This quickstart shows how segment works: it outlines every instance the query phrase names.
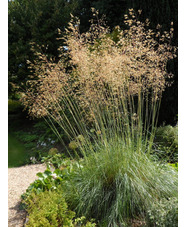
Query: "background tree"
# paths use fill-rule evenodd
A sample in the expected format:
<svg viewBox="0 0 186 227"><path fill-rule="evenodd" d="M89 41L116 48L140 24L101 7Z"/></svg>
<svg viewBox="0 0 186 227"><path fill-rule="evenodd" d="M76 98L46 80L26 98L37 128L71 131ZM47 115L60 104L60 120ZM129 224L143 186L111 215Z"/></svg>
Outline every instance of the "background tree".
<svg viewBox="0 0 186 227"><path fill-rule="evenodd" d="M48 57L52 57L57 58L58 54L58 48L60 40L55 39L59 37L58 36L58 27L63 33L65 27L70 19L70 13L74 13L73 12L76 6L75 0L68 1L68 0L16 0L12 1L9 1L8 17L9 49L9 67L8 71L9 75L9 96L15 96L15 91L21 91L24 87L28 78L30 72L27 65L27 60L31 60L31 61L35 58L31 50L31 42L34 42L42 47L42 51L47 54Z"/></svg>
<svg viewBox="0 0 186 227"><path fill-rule="evenodd" d="M61 43L56 39L58 36L57 28L59 28L63 31L70 19L70 13L71 13L79 17L81 22L80 29L83 33L88 30L90 23L89 21L92 17L91 7L93 7L99 11L100 16L104 14L106 17L107 25L110 26L111 30L117 25L122 26L125 12L126 14L129 8L133 8L136 10L141 9L142 13L139 19L142 21L149 17L151 28L155 28L158 24L162 25L162 31L170 29L170 23L174 21L174 36L171 44L177 46L178 38L178 1L170 0L164 0L160 1L152 0L140 0L136 1L132 0L94 0L92 1L86 0L17 0L9 1L9 96L14 96L16 90L20 90L24 87L30 73L25 60L33 60L35 57L30 49L31 47L30 42L34 42L39 45L43 45L42 52L47 53L48 57L54 57L57 62L58 57L58 53L57 49ZM160 124L165 121L168 124L174 124L177 122L178 104L178 77L177 58L168 63L168 69L174 74L173 85L167 88L163 95L159 119Z"/></svg>

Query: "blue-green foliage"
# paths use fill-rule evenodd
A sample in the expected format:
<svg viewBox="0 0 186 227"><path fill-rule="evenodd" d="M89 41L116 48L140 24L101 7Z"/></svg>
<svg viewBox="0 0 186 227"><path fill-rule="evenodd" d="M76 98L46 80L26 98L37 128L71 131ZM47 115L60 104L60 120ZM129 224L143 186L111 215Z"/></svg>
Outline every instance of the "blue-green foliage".
<svg viewBox="0 0 186 227"><path fill-rule="evenodd" d="M99 221L99 226L107 226L111 227L120 225L123 226L128 226L128 221L129 221L137 217L143 220L147 218L147 211L149 210L153 203L157 202L163 198L172 197L176 197L177 193L177 172L172 167L151 161L150 157L143 152L140 153L136 152L122 141L118 139L113 139L113 140L101 145L97 153L90 155L81 163L82 165L77 169L74 165L74 169L62 183L63 188L67 202L71 205L71 207L79 216L84 215L89 218L92 217Z"/></svg>

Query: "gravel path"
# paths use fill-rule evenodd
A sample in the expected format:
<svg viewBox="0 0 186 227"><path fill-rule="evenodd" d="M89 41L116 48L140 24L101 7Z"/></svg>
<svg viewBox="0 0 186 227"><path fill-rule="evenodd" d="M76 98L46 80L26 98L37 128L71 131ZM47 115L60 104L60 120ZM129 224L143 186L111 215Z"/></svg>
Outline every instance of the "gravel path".
<svg viewBox="0 0 186 227"><path fill-rule="evenodd" d="M23 226L25 219L26 214L24 211L20 211L19 208L20 202L20 198L21 194L23 194L31 183L37 178L36 174L39 172L43 172L46 168L44 164L37 164L35 165L28 165L21 167L13 168L9 168L8 171L8 227L23 227Z"/></svg>

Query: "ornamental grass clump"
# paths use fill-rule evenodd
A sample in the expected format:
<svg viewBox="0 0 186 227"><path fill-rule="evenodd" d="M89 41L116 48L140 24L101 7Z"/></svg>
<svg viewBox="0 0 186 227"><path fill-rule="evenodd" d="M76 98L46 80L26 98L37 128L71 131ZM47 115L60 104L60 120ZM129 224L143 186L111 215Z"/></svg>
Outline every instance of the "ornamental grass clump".
<svg viewBox="0 0 186 227"><path fill-rule="evenodd" d="M143 150L141 154L133 150L134 148L128 146L121 138L112 138L106 145L100 144L99 148L96 153L91 155L81 164L84 167L76 168L75 167L74 172L68 180L63 182L63 186L66 200L71 204L71 208L79 215L84 215L88 218L94 218L99 221L99 226L130 226L129 224L131 220L136 219L146 220L148 216L147 210L151 209L152 204L157 203L162 198L177 197L177 174L175 170L169 166L161 165L151 160L149 156Z"/></svg>
<svg viewBox="0 0 186 227"><path fill-rule="evenodd" d="M92 21L89 31L81 34L79 30L80 21L73 16L66 33L65 39L67 48L60 47L61 54L58 63L54 63L41 53L36 53L39 59L30 65L37 79L32 79L28 89L22 100L32 116L45 118L60 140L61 136L54 125L58 124L68 136L70 144L66 148L70 156L76 155L84 158L83 167L75 169L64 185L67 201L77 213L97 218L102 225L109 226L127 225L129 219L145 218L147 210L151 203L157 202L162 198L168 198L176 195L177 189L177 174L171 167L163 166L151 160L152 148L162 93L168 84L167 79L172 77L172 74L167 72L166 68L168 60L173 59L176 55L176 48L171 46L171 39L173 35L173 28L168 32L161 33L159 24L156 31L149 29L149 20L143 23L138 21L134 11L130 8L129 15L125 15L125 23L129 28L123 31L118 25L115 29L117 40L113 40L111 32L102 19L98 19L98 12L92 8L97 22Z"/></svg>
<svg viewBox="0 0 186 227"><path fill-rule="evenodd" d="M105 136L105 130L108 128L113 130L117 133L121 132L125 134L125 138L134 138L135 129L137 129L140 141L142 133L152 130L156 123L158 111L162 93L166 86L166 78L171 77L172 73L167 73L166 68L167 62L175 56L176 49L170 45L172 34L172 30L161 35L159 30L155 32L146 28L149 24L148 20L144 23L137 20L134 12L131 8L129 15L125 15L125 23L129 26L129 30L122 30L117 26L116 28L118 41L116 42L112 39L109 28L105 26L102 20L98 19L97 23L93 22L88 32L80 34L79 27L80 21L73 17L66 32L66 44L68 48L67 53L62 46L58 49L61 51L61 58L57 64L50 61L42 54L37 52L38 60L29 64L35 74L36 80L30 80L30 86L22 99L26 107L28 107L30 115L37 117L46 117L54 129L53 121L60 125L71 140L81 134L87 138L87 126L90 126L98 131L102 131ZM95 15L97 18L97 11Z"/></svg>

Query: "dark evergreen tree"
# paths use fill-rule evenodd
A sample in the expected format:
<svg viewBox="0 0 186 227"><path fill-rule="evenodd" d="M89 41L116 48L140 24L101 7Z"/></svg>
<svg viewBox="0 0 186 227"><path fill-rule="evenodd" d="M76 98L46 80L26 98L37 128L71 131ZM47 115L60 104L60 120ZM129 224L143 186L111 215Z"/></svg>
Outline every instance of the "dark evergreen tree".
<svg viewBox="0 0 186 227"><path fill-rule="evenodd" d="M178 0L163 0L159 1L155 0L92 0L94 1L86 0L15 0L13 1L9 1L9 86L9 95L13 94L13 87L18 85L20 90L20 88L24 87L30 73L25 60L33 60L34 58L33 54L30 49L30 42L34 42L39 45L43 45L43 50L48 56L57 58L58 54L57 49L59 45L59 41L55 39L58 37L57 28L60 28L63 32L65 27L70 19L70 13L71 13L79 17L81 22L80 29L83 32L89 28L89 21L92 17L91 7L96 8L99 12L100 16L104 14L106 17L107 25L110 25L111 30L117 25L123 26L123 15L127 13L129 8L133 8L136 10L141 9L142 13L139 19L143 21L147 18L149 18L151 28L155 28L157 24L162 24L162 30L170 30L170 22L174 21L174 36L172 42L173 45L177 46L178 38ZM167 123L174 123L177 121L176 117L178 112L177 108L178 104L178 87L178 81L177 58L168 65L168 70L171 70L175 76L173 85L164 92L160 112L160 124L164 121Z"/></svg>
<svg viewBox="0 0 186 227"><path fill-rule="evenodd" d="M13 96L15 91L20 90L24 87L30 73L27 64L27 60L31 60L31 61L35 58L31 50L31 42L34 42L42 47L42 51L48 55L48 57L52 57L56 58L58 55L59 40L57 40L58 36L58 28L60 28L63 33L65 27L68 23L70 19L70 13L74 13L73 12L76 6L75 0L67 1L69 0L16 0L12 1L9 1L8 17L9 51L9 96Z"/></svg>

